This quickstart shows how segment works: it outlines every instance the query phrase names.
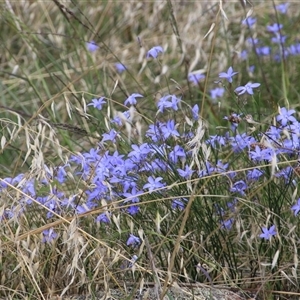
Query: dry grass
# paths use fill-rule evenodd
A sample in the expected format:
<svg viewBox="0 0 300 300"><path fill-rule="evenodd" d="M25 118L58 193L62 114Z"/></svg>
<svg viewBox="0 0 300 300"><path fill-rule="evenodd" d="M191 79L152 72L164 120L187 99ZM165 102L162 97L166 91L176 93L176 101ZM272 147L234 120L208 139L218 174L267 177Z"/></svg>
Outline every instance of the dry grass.
<svg viewBox="0 0 300 300"><path fill-rule="evenodd" d="M218 284L245 288L258 294L268 287L268 277L262 274L264 261L258 260L259 272L232 279L227 265L216 260L204 247L208 238L194 242L185 231L193 201L189 202L185 213L171 220L166 211L164 216L157 214L157 220L144 220L155 225L159 236L163 236L159 229L165 217L171 233L174 225L177 235L163 237L158 245L149 244L147 232L137 226L130 216L121 220L123 206L118 205L123 201L108 203L103 200L101 207L80 215L73 215L66 210L64 214L56 213L23 191L23 184L31 180L40 195L50 194L55 200L57 186L64 190L66 199L75 194L79 203L83 203L86 197L85 191L91 187L92 170L88 180L76 180L75 170L70 169L68 175L71 183L60 185L54 181L47 187L40 183L43 179L52 178L58 171L57 165L67 163L70 155L88 151L99 142L104 131L110 128L108 120L113 115L124 110L123 102L130 93L142 93L145 97L138 103L133 124L124 127L122 141L125 150L128 144L140 139L146 125L157 119L155 107L158 98L167 93L179 95L190 106L201 101L201 117L206 120L205 125L200 122L198 134L189 146L194 149L193 163L202 170L204 161L212 154L203 139L206 129L215 129L215 123L221 121L223 115L232 111L232 103L226 97L221 106L211 103L207 94L209 89L220 85L211 80L232 65L237 67L240 63L239 54L243 48L248 30L240 24L252 7L243 8L242 1L229 2L193 1L126 1L121 3L112 1L31 1L27 0L13 1L7 0L1 3L1 31L2 54L0 60L2 92L0 110L2 168L0 181L7 177L13 177L22 172L24 177L17 186L11 185L6 189L1 189L0 216L12 212L14 217L1 219L0 260L0 295L8 299L47 299L55 295L93 294L100 290L109 293L110 288L117 288L126 294L127 283L134 283L136 289L142 289L147 281L154 281L157 298L168 293L171 284L192 281L186 266L195 253L207 273L214 273ZM295 269L293 278L288 269L298 266L297 241L294 228L290 228L291 265L278 270L273 278L286 278L286 286L296 286L299 279ZM108 100L108 113L97 112L93 116L86 108L92 98L103 96ZM133 229L137 231L142 242L138 249L128 248L122 238ZM192 189L191 182L184 183L190 197L208 197L204 184L199 188L202 181ZM261 1L254 4L253 14L263 17L272 10L272 4ZM195 71L208 75L197 90L187 79L188 74ZM94 216L109 210L115 212L111 220L112 226L95 223ZM159 60L146 59L147 50L161 44L166 52ZM58 239L50 243L41 243L42 231L54 229L58 234ZM258 235L257 228L253 225L247 247L257 256L252 245ZM245 237L249 227L243 220L238 220L239 238ZM92 54L86 50L86 43L93 40L101 47ZM256 272L244 258L239 256L240 267L249 272ZM114 65L117 61L127 65L128 71L119 75ZM139 259L132 268L127 268L136 251ZM32 202L27 214L22 214L24 201ZM192 249L182 249L182 240L191 241ZM245 72L239 72L237 82L245 82ZM146 201L151 205L163 200L169 200L166 198ZM41 217L46 212L54 213L51 218ZM202 162L197 155L201 150L205 157ZM298 14L291 8L291 17ZM265 100L267 104L275 104L270 100ZM174 272L175 266L182 274ZM264 105L267 111L272 105ZM276 254L272 263L276 265ZM121 145L110 146L117 149Z"/></svg>

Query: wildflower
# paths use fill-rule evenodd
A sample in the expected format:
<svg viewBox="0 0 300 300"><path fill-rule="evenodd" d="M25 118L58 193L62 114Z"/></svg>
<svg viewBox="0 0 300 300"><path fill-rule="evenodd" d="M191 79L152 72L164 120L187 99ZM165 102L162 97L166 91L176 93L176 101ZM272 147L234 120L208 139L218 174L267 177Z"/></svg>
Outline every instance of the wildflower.
<svg viewBox="0 0 300 300"><path fill-rule="evenodd" d="M51 229L47 229L42 232L43 234L42 243L49 243L55 239L56 239L58 235L54 230L53 228L49 228Z"/></svg>
<svg viewBox="0 0 300 300"><path fill-rule="evenodd" d="M246 39L247 44L249 44L251 46L257 45L259 43L259 39L250 37Z"/></svg>
<svg viewBox="0 0 300 300"><path fill-rule="evenodd" d="M132 105L136 105L137 101L136 98L144 97L142 95L137 93L134 93L131 95L125 100L124 105L128 105L128 104Z"/></svg>
<svg viewBox="0 0 300 300"><path fill-rule="evenodd" d="M280 112L280 113L276 118L277 122L280 122L282 126L286 126L288 123L289 122L293 122L291 123L297 122L296 118L292 116L296 111L294 109L288 110L284 107L283 108L279 108Z"/></svg>
<svg viewBox="0 0 300 300"><path fill-rule="evenodd" d="M271 48L267 46L263 46L261 47L257 47L256 50L257 54L261 56L266 56L270 55L271 51Z"/></svg>
<svg viewBox="0 0 300 300"><path fill-rule="evenodd" d="M127 67L123 64L118 62L114 64L115 67L118 73L122 73L127 70Z"/></svg>
<svg viewBox="0 0 300 300"><path fill-rule="evenodd" d="M217 88L210 90L210 94L212 99L214 100L218 98L218 97L222 97L225 91L225 89L221 87L217 87Z"/></svg>
<svg viewBox="0 0 300 300"><path fill-rule="evenodd" d="M283 25L282 24L274 23L273 25L269 25L267 26L267 30L270 32L275 33L279 31L283 28Z"/></svg>
<svg viewBox="0 0 300 300"><path fill-rule="evenodd" d="M155 177L152 176L148 177L148 183L143 186L143 189L148 189L150 193L156 189L158 189L164 186L166 184L159 182L164 178L160 177L154 178Z"/></svg>
<svg viewBox="0 0 300 300"><path fill-rule="evenodd" d="M152 150L147 143L142 143L144 144L140 145L139 146L134 144L131 146L133 150L128 154L128 157L132 157L136 159L138 161L140 161L146 158L147 155L152 152Z"/></svg>
<svg viewBox="0 0 300 300"><path fill-rule="evenodd" d="M254 169L247 172L247 179L252 181L252 180L254 181L259 179L263 174L264 173L260 170L258 169Z"/></svg>
<svg viewBox="0 0 300 300"><path fill-rule="evenodd" d="M132 234L131 233L126 243L127 246L133 245L134 246L138 245L139 243L140 245L140 238L139 238Z"/></svg>
<svg viewBox="0 0 300 300"><path fill-rule="evenodd" d="M163 53L164 51L162 47L160 46L156 46L152 48L147 52L147 53L146 57L149 58L151 57L156 58L158 57L159 53Z"/></svg>
<svg viewBox="0 0 300 300"><path fill-rule="evenodd" d="M94 52L100 47L93 41L89 42L87 42L86 45L88 51L90 52Z"/></svg>
<svg viewBox="0 0 300 300"><path fill-rule="evenodd" d="M277 32L275 36L271 38L272 43L283 44L285 43L287 36L278 34ZM286 50L285 53L286 51L285 55L288 55L288 53Z"/></svg>
<svg viewBox="0 0 300 300"><path fill-rule="evenodd" d="M227 220L221 222L222 225L221 226L222 229L225 229L230 230L234 222L233 218L231 218Z"/></svg>
<svg viewBox="0 0 300 300"><path fill-rule="evenodd" d="M283 14L286 14L287 12L287 8L288 10L289 3L283 3L276 5L277 12L278 11Z"/></svg>
<svg viewBox="0 0 300 300"><path fill-rule="evenodd" d="M245 196L245 191L247 188L247 184L242 180L235 182L231 188L230 187L230 192L233 192L238 193L243 196Z"/></svg>
<svg viewBox="0 0 300 300"><path fill-rule="evenodd" d="M173 210L177 209L182 210L185 208L185 203L181 200L187 201L185 202L189 201L185 198L182 198L182 200L178 199L174 199L172 202L172 205L171 206Z"/></svg>
<svg viewBox="0 0 300 300"><path fill-rule="evenodd" d="M240 86L235 89L235 92L239 95L241 95L247 92L248 94L252 95L254 94L253 89L254 88L256 88L260 86L260 83L253 83L249 82L244 86Z"/></svg>
<svg viewBox="0 0 300 300"><path fill-rule="evenodd" d="M297 215L300 211L300 197L297 201L297 203L291 207L291 209L294 213L295 216L297 216Z"/></svg>
<svg viewBox="0 0 300 300"><path fill-rule="evenodd" d="M204 75L200 73L190 73L188 76L188 80L194 84L194 85L198 85L200 82L200 80L205 78L205 75Z"/></svg>
<svg viewBox="0 0 300 300"><path fill-rule="evenodd" d="M116 140L116 138L118 134L113 128L109 133L106 133L102 134L103 140L102 138L102 142L107 141L112 141L114 143Z"/></svg>
<svg viewBox="0 0 300 300"><path fill-rule="evenodd" d="M184 150L181 146L178 145L177 144L171 152L170 151L169 158L172 162L177 163L178 159L178 157L185 158L186 156L186 154Z"/></svg>
<svg viewBox="0 0 300 300"><path fill-rule="evenodd" d="M228 72L223 72L219 73L219 78L223 78L227 79L229 83L232 83L232 77L237 74L238 74L238 72L234 72L232 67L228 67L230 68L226 71Z"/></svg>
<svg viewBox="0 0 300 300"><path fill-rule="evenodd" d="M174 95L167 95L162 97L161 97L157 104L157 106L159 109L158 111L162 113L163 112L165 108L171 108L176 111L178 110L178 103L179 103L181 99L178 98Z"/></svg>
<svg viewBox="0 0 300 300"><path fill-rule="evenodd" d="M252 17L247 17L249 18L244 19L242 22L243 25L247 25L251 28L256 22L256 18Z"/></svg>
<svg viewBox="0 0 300 300"><path fill-rule="evenodd" d="M95 98L91 100L93 101L87 105L90 106L94 106L92 107L99 109L97 110L101 110L104 103L105 105L106 101L104 99L106 98L102 97L101 97L98 99Z"/></svg>
<svg viewBox="0 0 300 300"><path fill-rule="evenodd" d="M189 179L192 175L194 171L187 165L186 165L185 169L177 169L178 172L180 176L186 178L184 179Z"/></svg>
<svg viewBox="0 0 300 300"><path fill-rule="evenodd" d="M142 191L138 191L134 185L131 190L131 193L127 192L125 192L124 191L123 196L127 198L128 199L125 199L123 203L124 203L124 204L128 202L135 203L139 202L139 198L138 196L144 193Z"/></svg>
<svg viewBox="0 0 300 300"><path fill-rule="evenodd" d="M164 138L166 139L171 136L180 136L176 128L175 121L173 120L168 120L166 124L161 128Z"/></svg>
<svg viewBox="0 0 300 300"><path fill-rule="evenodd" d="M139 206L133 205L127 208L127 212L131 215L136 215L139 211L140 210Z"/></svg>
<svg viewBox="0 0 300 300"><path fill-rule="evenodd" d="M194 120L197 121L199 118L199 107L197 104L193 106L192 111L192 115Z"/></svg>
<svg viewBox="0 0 300 300"><path fill-rule="evenodd" d="M260 237L265 239L266 240L270 240L272 236L275 236L277 234L275 225L273 225L268 229L267 227L263 227L262 229L263 233L259 235L261 236Z"/></svg>
<svg viewBox="0 0 300 300"><path fill-rule="evenodd" d="M104 212L105 213L103 213L98 216L97 217L95 221L95 222L106 223L110 223L109 216L109 214Z"/></svg>

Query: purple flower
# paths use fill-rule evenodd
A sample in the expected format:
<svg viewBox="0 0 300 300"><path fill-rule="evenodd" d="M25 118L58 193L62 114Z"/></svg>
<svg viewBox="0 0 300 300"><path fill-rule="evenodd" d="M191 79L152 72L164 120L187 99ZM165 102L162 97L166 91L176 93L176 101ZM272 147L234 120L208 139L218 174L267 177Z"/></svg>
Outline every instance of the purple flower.
<svg viewBox="0 0 300 300"><path fill-rule="evenodd" d="M176 210L175 209L183 210L185 207L185 203L182 201L187 201L185 202L189 201L185 198L180 198L182 199L174 199L172 202L172 206L171 204L172 209Z"/></svg>
<svg viewBox="0 0 300 300"><path fill-rule="evenodd" d="M165 186L165 184L160 182L163 178L161 177L153 178L155 177L152 176L148 177L148 183L143 186L143 189L148 189L150 193L155 190L161 188Z"/></svg>
<svg viewBox="0 0 300 300"><path fill-rule="evenodd" d="M166 139L171 136L180 136L176 128L175 121L173 120L168 120L166 124L161 128L164 138Z"/></svg>
<svg viewBox="0 0 300 300"><path fill-rule="evenodd" d="M158 111L162 113L163 112L165 108L171 108L176 111L178 110L178 103L182 100L173 95L167 95L162 97L161 97L157 104L157 106L159 109Z"/></svg>
<svg viewBox="0 0 300 300"><path fill-rule="evenodd" d="M231 218L227 220L221 222L221 228L224 229L230 230L231 229L234 222L233 218Z"/></svg>
<svg viewBox="0 0 300 300"><path fill-rule="evenodd" d="M267 26L267 30L270 32L275 33L282 29L283 27L283 25L282 24L274 23L273 25L269 25Z"/></svg>
<svg viewBox="0 0 300 300"><path fill-rule="evenodd" d="M271 38L272 43L275 43L280 44L280 43L284 44L286 40L287 36L281 35L278 33L276 33L274 37ZM286 56L287 58L288 53L286 50L284 53Z"/></svg>
<svg viewBox="0 0 300 300"><path fill-rule="evenodd" d="M127 67L123 64L118 62L114 64L115 67L118 73L122 73L127 70Z"/></svg>
<svg viewBox="0 0 300 300"><path fill-rule="evenodd" d="M192 116L195 121L197 121L199 118L199 107L197 104L193 106L192 111Z"/></svg>
<svg viewBox="0 0 300 300"><path fill-rule="evenodd" d="M178 172L180 176L186 178L184 179L189 179L192 175L194 171L187 165L186 164L185 169L177 169Z"/></svg>
<svg viewBox="0 0 300 300"><path fill-rule="evenodd" d="M51 229L47 229L43 231L43 234L42 243L49 243L55 239L56 239L58 235L54 230L53 228L49 228Z"/></svg>
<svg viewBox="0 0 300 300"><path fill-rule="evenodd" d="M210 92L211 98L215 100L216 99L219 97L222 97L225 91L226 90L222 87L217 87L217 88L210 90Z"/></svg>
<svg viewBox="0 0 300 300"><path fill-rule="evenodd" d="M257 47L256 50L257 54L261 56L266 56L270 55L271 51L270 47L266 46L261 46L263 47Z"/></svg>
<svg viewBox="0 0 300 300"><path fill-rule="evenodd" d="M247 25L251 28L256 22L256 18L252 17L247 17L249 18L244 19L242 22L243 25Z"/></svg>
<svg viewBox="0 0 300 300"><path fill-rule="evenodd" d="M200 81L200 80L205 78L205 75L204 75L200 73L190 73L188 76L188 81L193 83L195 85L199 85Z"/></svg>
<svg viewBox="0 0 300 300"><path fill-rule="evenodd" d="M260 86L260 83L253 83L249 82L244 86L240 86L235 89L235 92L239 95L241 95L247 92L248 94L252 95L254 94L253 89L254 88L256 88Z"/></svg>
<svg viewBox="0 0 300 300"><path fill-rule="evenodd" d="M184 150L181 146L178 145L177 144L171 152L170 151L169 158L172 162L177 163L178 159L178 157L185 158L186 156L186 154Z"/></svg>
<svg viewBox="0 0 300 300"><path fill-rule="evenodd" d="M136 215L139 211L140 210L139 206L135 205L133 205L127 208L127 212L131 215Z"/></svg>
<svg viewBox="0 0 300 300"><path fill-rule="evenodd" d="M106 133L102 134L103 140L102 138L102 142L107 141L112 141L114 144L116 140L116 138L118 134L113 128L109 133Z"/></svg>
<svg viewBox="0 0 300 300"><path fill-rule="evenodd" d="M132 105L136 105L137 102L136 98L144 97L143 96L143 95L136 93L134 93L131 95L125 100L124 105L128 105L128 104Z"/></svg>
<svg viewBox="0 0 300 300"><path fill-rule="evenodd" d="M102 213L99 215L97 217L95 221L95 222L106 223L110 223L109 214L104 212L105 213Z"/></svg>
<svg viewBox="0 0 300 300"><path fill-rule="evenodd" d="M105 105L106 101L104 99L106 98L102 97L101 97L98 99L95 98L91 100L93 101L87 105L90 106L94 106L92 107L99 109L97 110L101 110L104 103Z"/></svg>
<svg viewBox="0 0 300 300"><path fill-rule="evenodd" d="M247 179L250 180L254 180L254 181L259 179L259 176L260 178L263 174L264 173L260 170L258 169L254 169L247 172Z"/></svg>
<svg viewBox="0 0 300 300"><path fill-rule="evenodd" d="M247 184L242 180L240 180L233 184L234 185L230 188L230 192L233 192L238 193L243 196L245 196L245 192L244 192L247 188Z"/></svg>
<svg viewBox="0 0 300 300"><path fill-rule="evenodd" d="M87 50L91 52L94 52L100 47L93 41L89 42L86 43Z"/></svg>
<svg viewBox="0 0 300 300"><path fill-rule="evenodd" d="M291 207L291 209L294 213L295 216L297 216L297 215L300 211L300 197L297 201L297 203Z"/></svg>
<svg viewBox="0 0 300 300"><path fill-rule="evenodd" d="M287 9L289 5L289 3L283 3L276 5L277 12L278 11L283 14L286 14L287 13Z"/></svg>
<svg viewBox="0 0 300 300"><path fill-rule="evenodd" d="M260 41L256 38L257 39L250 37L246 39L247 44L249 44L251 46L257 45L259 42Z"/></svg>
<svg viewBox="0 0 300 300"><path fill-rule="evenodd" d="M239 58L242 60L246 60L248 56L248 51L246 50L244 50L239 53Z"/></svg>
<svg viewBox="0 0 300 300"><path fill-rule="evenodd" d="M230 68L226 71L228 72L223 72L219 73L219 78L224 78L228 80L228 82L232 83L232 77L237 74L238 74L238 72L234 72L232 67L228 67Z"/></svg>
<svg viewBox="0 0 300 300"><path fill-rule="evenodd" d="M127 246L133 245L134 246L138 245L139 243L140 245L140 238L139 238L132 234L131 233L126 243Z"/></svg>
<svg viewBox="0 0 300 300"><path fill-rule="evenodd" d="M127 192L124 192L123 194L124 198L125 196L126 198L123 203L124 203L124 204L128 202L135 203L139 202L139 198L138 196L144 193L142 191L138 191L134 185L131 190L131 193Z"/></svg>
<svg viewBox="0 0 300 300"><path fill-rule="evenodd" d="M292 109L291 110L287 110L284 106L283 108L280 108L280 113L276 118L277 121L281 123L282 126L286 126L288 123L289 122L293 122L291 123L297 122L297 121L294 116L292 116L296 111Z"/></svg>
<svg viewBox="0 0 300 300"><path fill-rule="evenodd" d="M157 58L159 54L159 53L163 53L164 51L162 47L160 46L156 46L152 48L147 52L146 58L151 58L149 57Z"/></svg>
<svg viewBox="0 0 300 300"><path fill-rule="evenodd" d="M267 227L263 227L262 229L263 233L261 235L260 233L260 238L264 238L266 240L270 240L272 236L275 236L277 234L275 225L272 226L268 229Z"/></svg>

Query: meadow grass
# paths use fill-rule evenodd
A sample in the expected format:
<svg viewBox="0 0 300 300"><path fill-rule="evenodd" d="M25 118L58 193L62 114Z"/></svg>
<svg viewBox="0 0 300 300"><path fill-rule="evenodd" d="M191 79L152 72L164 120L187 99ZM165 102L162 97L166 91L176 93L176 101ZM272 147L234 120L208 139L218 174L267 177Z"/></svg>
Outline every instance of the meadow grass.
<svg viewBox="0 0 300 300"><path fill-rule="evenodd" d="M299 93L298 84L300 43L297 39L299 11L296 3L285 4L271 1L240 2L164 1L48 1L8 0L1 3L1 92L0 113L1 129L0 218L1 222L0 281L0 297L7 299L46 299L51 296L82 294L96 295L98 290L107 291L116 287L131 299L128 286L138 290L151 281L157 289L157 300L169 295L170 286L200 282L211 287L226 287L258 299L298 299L299 222L300 200L298 189L299 175Z"/></svg>

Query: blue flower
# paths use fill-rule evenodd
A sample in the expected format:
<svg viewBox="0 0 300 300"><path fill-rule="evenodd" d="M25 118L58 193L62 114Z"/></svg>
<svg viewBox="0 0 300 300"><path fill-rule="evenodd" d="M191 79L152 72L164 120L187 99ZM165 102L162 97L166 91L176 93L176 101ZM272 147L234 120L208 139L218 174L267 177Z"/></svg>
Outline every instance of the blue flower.
<svg viewBox="0 0 300 300"><path fill-rule="evenodd" d="M210 95L213 100L218 99L216 98L222 97L225 91L225 89L221 87L217 87L217 88L210 90Z"/></svg>
<svg viewBox="0 0 300 300"><path fill-rule="evenodd" d="M224 221L221 221L221 228L224 229L230 230L231 229L234 222L234 219L232 218L229 219Z"/></svg>
<svg viewBox="0 0 300 300"><path fill-rule="evenodd" d="M160 46L156 46L152 48L147 52L147 53L146 57L149 58L151 57L156 58L158 57L159 53L163 53L164 51L162 47Z"/></svg>
<svg viewBox="0 0 300 300"><path fill-rule="evenodd" d="M127 212L131 215L134 215L138 213L140 209L139 206L133 205L127 208Z"/></svg>
<svg viewBox="0 0 300 300"><path fill-rule="evenodd" d="M175 199L172 201L172 205L171 206L173 210L177 209L182 210L185 208L185 203L182 201L187 201L185 202L189 201L185 198L180 198L182 199Z"/></svg>
<svg viewBox="0 0 300 300"><path fill-rule="evenodd" d="M108 214L104 212L105 213L100 213L102 214L98 215L95 221L98 222L106 223L110 223L109 214Z"/></svg>
<svg viewBox="0 0 300 300"><path fill-rule="evenodd" d="M128 104L132 105L136 105L137 101L136 98L144 97L143 96L143 95L136 93L131 94L126 100L125 99L124 105L128 105Z"/></svg>
<svg viewBox="0 0 300 300"><path fill-rule="evenodd" d="M118 73L122 73L127 70L127 67L123 64L118 62L114 64L115 67Z"/></svg>
<svg viewBox="0 0 300 300"><path fill-rule="evenodd" d="M194 171L187 165L186 164L185 169L177 169L178 172L180 176L185 178L186 179L192 178L191 177Z"/></svg>
<svg viewBox="0 0 300 300"><path fill-rule="evenodd" d="M116 140L116 138L118 134L113 128L109 133L106 133L102 134L103 140L102 138L102 142L107 141L112 141L114 144Z"/></svg>
<svg viewBox="0 0 300 300"><path fill-rule="evenodd" d="M259 235L261 236L260 237L265 239L266 240L270 240L273 235L274 237L277 233L276 230L276 226L274 225L272 226L268 229L267 227L263 227L262 229L263 233Z"/></svg>
<svg viewBox="0 0 300 300"><path fill-rule="evenodd" d="M138 245L139 243L140 245L140 238L139 238L132 234L131 233L126 243L127 246L133 245L134 246Z"/></svg>
<svg viewBox="0 0 300 300"><path fill-rule="evenodd" d="M161 128L164 138L166 139L171 136L175 137L176 136L180 136L180 135L176 128L177 126L174 120L168 120L166 124Z"/></svg>
<svg viewBox="0 0 300 300"><path fill-rule="evenodd" d="M240 86L235 89L235 92L239 95L243 95L241 94L247 93L251 95L253 95L254 94L253 89L254 88L256 88L260 86L260 83L252 83L250 82L248 83L244 86Z"/></svg>
<svg viewBox="0 0 300 300"><path fill-rule="evenodd" d="M199 107L197 104L193 106L192 111L192 115L194 120L197 121L199 118Z"/></svg>
<svg viewBox="0 0 300 300"><path fill-rule="evenodd" d="M49 228L51 229L47 229L43 231L43 234L42 243L49 243L55 239L56 239L58 235L54 230L53 228Z"/></svg>
<svg viewBox="0 0 300 300"><path fill-rule="evenodd" d="M93 41L89 42L86 43L87 50L91 52L94 52L100 47Z"/></svg>
<svg viewBox="0 0 300 300"><path fill-rule="evenodd" d="M165 184L160 182L163 178L161 177L153 178L155 177L151 176L149 177L148 178L148 183L143 186L143 189L148 189L150 193L156 189L157 189L161 188L165 186Z"/></svg>
<svg viewBox="0 0 300 300"><path fill-rule="evenodd" d="M287 9L289 5L289 3L282 3L278 5L276 5L277 12L278 11L283 14L286 14L287 13Z"/></svg>
<svg viewBox="0 0 300 300"><path fill-rule="evenodd" d="M292 116L296 111L292 109L291 110L287 110L284 106L283 108L280 108L280 113L276 118L277 122L280 122L282 126L286 126L288 123L289 122L293 122L291 123L297 122L296 118L293 116Z"/></svg>
<svg viewBox="0 0 300 300"><path fill-rule="evenodd" d="M291 207L291 209L294 213L295 216L297 216L297 215L300 211L300 197L297 201L297 203Z"/></svg>
<svg viewBox="0 0 300 300"><path fill-rule="evenodd" d="M200 80L205 78L205 75L204 75L200 73L190 73L188 76L188 80L194 84L195 85L199 85L200 81Z"/></svg>
<svg viewBox="0 0 300 300"><path fill-rule="evenodd" d="M283 25L282 24L274 23L273 25L269 25L267 26L267 30L270 32L275 33L279 31L283 28Z"/></svg>
<svg viewBox="0 0 300 300"><path fill-rule="evenodd" d="M219 78L224 78L228 80L228 82L232 83L232 77L237 74L238 74L238 72L234 72L232 67L228 67L230 68L226 71L228 72L223 72L219 73Z"/></svg>
<svg viewBox="0 0 300 300"><path fill-rule="evenodd" d="M245 196L245 191L247 188L247 184L242 180L235 182L231 188L230 189L231 192L239 193L240 195Z"/></svg>
<svg viewBox="0 0 300 300"><path fill-rule="evenodd" d="M249 18L244 19L242 22L243 25L247 25L251 28L256 22L256 18L252 17L247 17Z"/></svg>
<svg viewBox="0 0 300 300"><path fill-rule="evenodd" d="M95 98L91 100L93 101L87 105L90 106L94 106L92 107L99 109L97 110L101 110L104 103L105 105L106 101L104 99L106 98L102 97L101 97L98 99Z"/></svg>

